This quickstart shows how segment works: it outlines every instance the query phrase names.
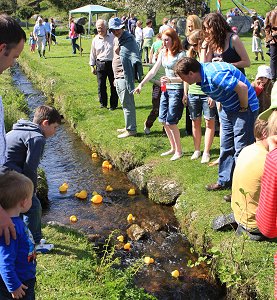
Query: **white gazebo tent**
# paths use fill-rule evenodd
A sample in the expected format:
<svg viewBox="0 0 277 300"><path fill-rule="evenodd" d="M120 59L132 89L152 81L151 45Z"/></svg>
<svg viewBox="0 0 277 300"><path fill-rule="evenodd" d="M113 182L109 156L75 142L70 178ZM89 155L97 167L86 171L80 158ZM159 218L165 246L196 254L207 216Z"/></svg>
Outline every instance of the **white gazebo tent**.
<svg viewBox="0 0 277 300"><path fill-rule="evenodd" d="M69 19L70 19L72 14L82 14L86 13L89 14L88 31L90 34L90 29L92 22L92 16L95 15L96 15L96 21L98 18L98 14L109 13L117 13L117 10L112 9L99 5L88 5L78 8L69 11Z"/></svg>

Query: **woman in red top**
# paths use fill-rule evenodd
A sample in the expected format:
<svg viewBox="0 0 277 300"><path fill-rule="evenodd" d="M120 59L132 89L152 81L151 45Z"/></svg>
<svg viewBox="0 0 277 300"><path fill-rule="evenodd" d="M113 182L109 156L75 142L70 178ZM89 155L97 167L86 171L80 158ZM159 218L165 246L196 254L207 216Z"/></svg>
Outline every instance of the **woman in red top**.
<svg viewBox="0 0 277 300"><path fill-rule="evenodd" d="M71 40L73 52L71 53L76 54L76 49L78 49L80 51L82 51L82 49L80 50L80 48L78 44L76 42L79 36L77 32L76 31L76 25L73 18L70 18L70 26L69 37Z"/></svg>

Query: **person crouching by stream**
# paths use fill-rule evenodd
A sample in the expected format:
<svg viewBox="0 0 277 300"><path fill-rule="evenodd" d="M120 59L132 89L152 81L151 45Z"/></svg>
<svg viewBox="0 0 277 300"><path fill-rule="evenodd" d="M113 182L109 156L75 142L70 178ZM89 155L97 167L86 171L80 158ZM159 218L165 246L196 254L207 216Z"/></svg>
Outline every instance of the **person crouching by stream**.
<svg viewBox="0 0 277 300"><path fill-rule="evenodd" d="M21 119L17 123L13 125L13 129L6 134L7 148L7 159L3 166L8 170L13 170L23 174L32 180L34 187L34 193L32 199L32 205L28 212L23 214L23 220L30 230L37 245L36 252L46 252L54 247L52 244L39 245L42 238L41 225L41 217L42 209L40 201L36 196L37 180L37 171L44 149L46 139L54 135L61 121L61 117L57 110L49 106L42 105L36 108L33 120L33 122Z"/></svg>
<svg viewBox="0 0 277 300"><path fill-rule="evenodd" d="M125 122L125 127L116 131L119 133L118 138L124 138L136 135L136 111L133 92L135 87L135 79L141 80L142 74L142 65L139 50L135 39L133 35L123 29L124 25L118 17L109 19L109 29L114 35L114 54L112 63L115 80L115 85L123 110Z"/></svg>

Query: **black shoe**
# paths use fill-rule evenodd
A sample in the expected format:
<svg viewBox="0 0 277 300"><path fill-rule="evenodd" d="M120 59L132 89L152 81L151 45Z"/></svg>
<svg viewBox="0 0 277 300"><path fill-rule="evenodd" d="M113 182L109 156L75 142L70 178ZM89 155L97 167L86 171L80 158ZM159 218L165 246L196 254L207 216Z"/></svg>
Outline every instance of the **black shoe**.
<svg viewBox="0 0 277 300"><path fill-rule="evenodd" d="M108 107L102 104L100 104L100 108L106 108Z"/></svg>
<svg viewBox="0 0 277 300"><path fill-rule="evenodd" d="M258 61L258 57L255 57L255 61Z"/></svg>
<svg viewBox="0 0 277 300"><path fill-rule="evenodd" d="M212 229L216 231L222 231L229 230L237 228L237 224L234 218L234 214L232 212L231 214L218 216L219 217L214 218L212 222Z"/></svg>
<svg viewBox="0 0 277 300"><path fill-rule="evenodd" d="M116 110L116 107L110 107L109 110L112 111Z"/></svg>
<svg viewBox="0 0 277 300"><path fill-rule="evenodd" d="M222 198L227 202L231 202L231 194L227 194L229 195L226 195Z"/></svg>

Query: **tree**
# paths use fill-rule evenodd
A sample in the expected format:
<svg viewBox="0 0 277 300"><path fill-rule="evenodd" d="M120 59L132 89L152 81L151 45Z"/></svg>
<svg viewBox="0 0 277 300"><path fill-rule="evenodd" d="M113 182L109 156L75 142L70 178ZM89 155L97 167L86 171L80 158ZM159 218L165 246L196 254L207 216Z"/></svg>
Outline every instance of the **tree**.
<svg viewBox="0 0 277 300"><path fill-rule="evenodd" d="M33 14L34 14L34 10L33 7L27 6L28 5L24 5L20 7L17 12L18 17L22 19L26 20L26 27L28 30L28 21Z"/></svg>

